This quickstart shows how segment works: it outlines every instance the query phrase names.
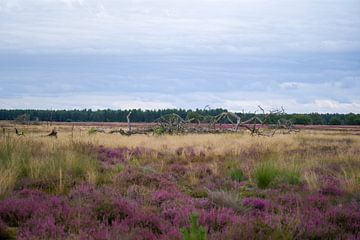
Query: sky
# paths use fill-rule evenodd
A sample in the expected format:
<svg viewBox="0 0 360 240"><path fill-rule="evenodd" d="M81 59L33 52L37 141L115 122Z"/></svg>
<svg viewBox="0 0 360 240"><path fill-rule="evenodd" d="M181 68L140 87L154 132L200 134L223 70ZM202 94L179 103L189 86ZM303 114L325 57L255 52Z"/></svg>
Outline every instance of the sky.
<svg viewBox="0 0 360 240"><path fill-rule="evenodd" d="M208 105L212 108L224 108L234 111L254 111L259 104L266 109L284 107L287 112L360 113L360 0L354 0L175 0L0 0L0 109L28 108L37 109L127 109L138 108L147 109L180 108L190 109L203 108Z"/></svg>

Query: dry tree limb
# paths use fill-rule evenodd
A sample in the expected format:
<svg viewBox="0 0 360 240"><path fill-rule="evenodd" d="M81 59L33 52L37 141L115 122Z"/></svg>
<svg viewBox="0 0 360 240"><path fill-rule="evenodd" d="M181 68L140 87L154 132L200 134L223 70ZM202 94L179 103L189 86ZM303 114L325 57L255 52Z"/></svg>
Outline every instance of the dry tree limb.
<svg viewBox="0 0 360 240"><path fill-rule="evenodd" d="M58 132L57 132L56 128L53 128L51 132L47 135L45 135L49 137L53 137L57 138L57 136Z"/></svg>
<svg viewBox="0 0 360 240"><path fill-rule="evenodd" d="M127 114L126 119L127 117L128 128L128 132L131 132L131 128L130 117L132 113L131 111Z"/></svg>
<svg viewBox="0 0 360 240"><path fill-rule="evenodd" d="M156 125L148 128L132 130L130 124L130 112L127 117L128 123L128 131L121 130L113 130L109 132L110 134L117 133L128 136L135 134L146 134L150 133L159 134L177 134L200 133L232 133L237 132L240 128L244 128L249 131L252 136L272 136L280 129L287 129L287 132L294 132L295 129L291 121L280 119L277 125L270 125L269 123L272 117L281 115L285 112L283 108L279 109L274 109L267 112L260 106L258 107L262 114L257 114L258 110L254 111L253 116L243 122L239 115L235 113L226 111L214 116L205 116L197 113L190 118L185 120L177 114L173 113L164 115L154 121ZM233 129L217 129L215 124L220 124L225 120L233 125ZM209 124L207 128L201 127L201 123L205 123L204 120ZM194 121L198 121L196 127L192 124Z"/></svg>
<svg viewBox="0 0 360 240"><path fill-rule="evenodd" d="M136 129L129 132L130 131L125 131L122 129L112 130L108 133L110 134L113 134L118 133L125 136L129 136L135 134L148 134L153 132L153 129L151 128L147 128L143 129Z"/></svg>
<svg viewBox="0 0 360 240"><path fill-rule="evenodd" d="M25 136L24 132L22 131L18 131L17 127L16 129L15 127L15 132L17 136Z"/></svg>

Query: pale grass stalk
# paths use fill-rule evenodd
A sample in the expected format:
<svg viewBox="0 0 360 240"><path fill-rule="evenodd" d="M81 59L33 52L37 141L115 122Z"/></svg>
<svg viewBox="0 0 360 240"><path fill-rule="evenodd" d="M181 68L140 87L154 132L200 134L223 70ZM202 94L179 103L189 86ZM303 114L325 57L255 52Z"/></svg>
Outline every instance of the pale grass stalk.
<svg viewBox="0 0 360 240"><path fill-rule="evenodd" d="M89 169L87 172L87 182L93 185L96 185L98 177L98 173L93 169Z"/></svg>
<svg viewBox="0 0 360 240"><path fill-rule="evenodd" d="M62 168L60 168L59 171L59 191L62 192L63 192L64 188L63 181L63 177Z"/></svg>
<svg viewBox="0 0 360 240"><path fill-rule="evenodd" d="M4 170L2 170L0 172L0 196L12 190L16 182L17 178L17 173L15 168L12 167Z"/></svg>
<svg viewBox="0 0 360 240"><path fill-rule="evenodd" d="M304 174L304 178L308 185L311 191L312 190L319 190L320 188L319 182L317 174L313 171L310 170L310 171L305 172Z"/></svg>
<svg viewBox="0 0 360 240"><path fill-rule="evenodd" d="M342 180L344 188L345 191L352 194L360 191L360 186L359 177L360 177L358 173L356 173L352 170L348 170L348 171L343 168L342 169L343 176L340 176L341 181Z"/></svg>
<svg viewBox="0 0 360 240"><path fill-rule="evenodd" d="M193 167L191 161L189 164L189 181L191 185L197 185L199 181L199 180L196 176L195 171L192 170Z"/></svg>

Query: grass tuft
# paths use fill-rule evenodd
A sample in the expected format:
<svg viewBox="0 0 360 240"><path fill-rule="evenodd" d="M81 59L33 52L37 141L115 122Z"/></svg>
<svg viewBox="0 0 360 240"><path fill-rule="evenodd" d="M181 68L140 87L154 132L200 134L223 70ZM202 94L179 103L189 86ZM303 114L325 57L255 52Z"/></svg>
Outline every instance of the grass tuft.
<svg viewBox="0 0 360 240"><path fill-rule="evenodd" d="M274 164L270 162L265 162L256 167L254 175L255 177L256 183L258 187L264 189L270 186L280 174L280 171L276 168Z"/></svg>
<svg viewBox="0 0 360 240"><path fill-rule="evenodd" d="M231 178L232 180L240 182L244 180L244 174L242 170L240 169L233 169L231 172Z"/></svg>

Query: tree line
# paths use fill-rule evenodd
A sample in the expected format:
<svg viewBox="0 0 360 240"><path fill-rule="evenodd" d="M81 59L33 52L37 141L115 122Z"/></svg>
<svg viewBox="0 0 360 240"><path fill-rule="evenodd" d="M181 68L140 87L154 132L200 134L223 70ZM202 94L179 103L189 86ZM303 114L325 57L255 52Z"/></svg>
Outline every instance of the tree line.
<svg viewBox="0 0 360 240"><path fill-rule="evenodd" d="M167 114L174 113L185 119L190 119L195 115L201 114L206 123L206 116L215 116L227 110L220 108L216 109L198 109L194 110L178 109L145 110L140 109L124 110L113 110L109 109L99 110L84 109L80 110L40 110L30 109L26 110L20 109L0 109L0 120L15 120L20 118L25 121L45 121L68 122L126 122L126 117L130 111L132 112L131 117L131 122L153 122L162 116ZM285 114L281 116L274 116L270 119L269 123L276 123L281 118L292 120L294 124L315 125L360 125L360 114L349 113L347 114L337 114L339 113L329 114L310 113L308 114ZM245 120L251 118L255 113L241 113L235 113ZM225 119L223 123L227 123Z"/></svg>

